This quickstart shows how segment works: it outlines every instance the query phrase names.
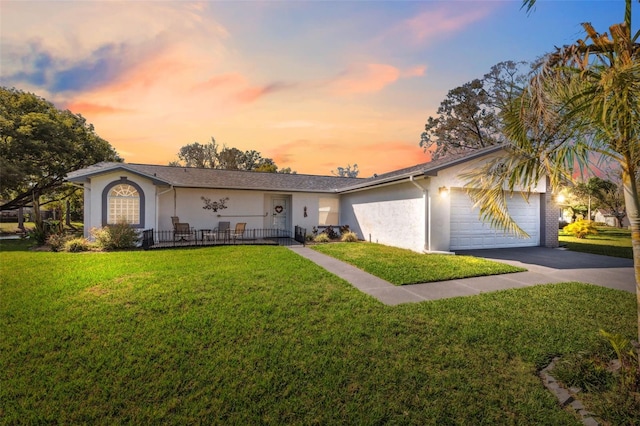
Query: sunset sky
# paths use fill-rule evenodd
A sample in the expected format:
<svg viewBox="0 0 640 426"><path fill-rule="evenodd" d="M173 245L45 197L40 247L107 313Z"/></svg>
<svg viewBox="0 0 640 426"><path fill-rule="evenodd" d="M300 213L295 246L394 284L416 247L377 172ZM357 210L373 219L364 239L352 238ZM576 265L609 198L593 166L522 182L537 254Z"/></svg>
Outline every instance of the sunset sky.
<svg viewBox="0 0 640 426"><path fill-rule="evenodd" d="M492 65L505 60L530 61L554 48L583 37L581 22L591 22L600 33L624 18L624 0L540 1L529 15L521 8L521 1L228 1L1 1L0 6L0 85L32 92L87 118L101 137L109 141L128 163L165 164L175 159L181 146L194 142L207 143L213 135L218 143L244 150L254 149L299 173L329 174L338 167L358 163L361 178L428 161L418 143L427 118L434 114L449 90L487 73ZM640 5L634 1L634 14L640 13Z"/></svg>

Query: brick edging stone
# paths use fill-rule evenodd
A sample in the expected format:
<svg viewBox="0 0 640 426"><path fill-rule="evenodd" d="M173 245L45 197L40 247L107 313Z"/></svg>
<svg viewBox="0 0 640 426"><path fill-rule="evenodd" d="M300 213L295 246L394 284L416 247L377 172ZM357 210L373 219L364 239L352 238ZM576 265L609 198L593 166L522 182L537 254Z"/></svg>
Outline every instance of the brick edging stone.
<svg viewBox="0 0 640 426"><path fill-rule="evenodd" d="M580 390L576 388L574 389L566 389L550 374L559 358L560 357L554 357L551 363L541 370L539 375L544 385L557 399L562 408L569 408L576 412L585 426L602 426L593 416L593 414L587 411L581 401L575 398L575 396Z"/></svg>

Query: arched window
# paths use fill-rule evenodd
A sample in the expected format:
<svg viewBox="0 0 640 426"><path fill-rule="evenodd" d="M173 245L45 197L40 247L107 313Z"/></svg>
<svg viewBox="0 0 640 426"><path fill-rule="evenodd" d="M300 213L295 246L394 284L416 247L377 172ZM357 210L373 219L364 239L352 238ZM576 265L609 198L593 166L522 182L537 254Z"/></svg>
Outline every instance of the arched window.
<svg viewBox="0 0 640 426"><path fill-rule="evenodd" d="M107 220L108 224L113 224L124 221L130 224L138 224L140 221L140 199L138 191L133 186L126 184L120 184L113 187L109 193L108 219Z"/></svg>
<svg viewBox="0 0 640 426"><path fill-rule="evenodd" d="M103 194L103 225L115 224L123 221L135 227L144 227L144 195L141 188L133 182L127 181L125 177L119 181L113 182L105 187Z"/></svg>

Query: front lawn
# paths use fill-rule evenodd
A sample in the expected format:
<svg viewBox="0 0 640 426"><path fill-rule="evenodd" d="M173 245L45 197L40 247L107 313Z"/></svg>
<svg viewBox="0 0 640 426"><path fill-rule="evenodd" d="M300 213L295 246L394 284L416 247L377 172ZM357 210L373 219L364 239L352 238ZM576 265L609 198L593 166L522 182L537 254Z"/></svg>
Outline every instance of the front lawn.
<svg viewBox="0 0 640 426"><path fill-rule="evenodd" d="M0 222L0 235L5 234L15 234L21 231L18 227L18 222ZM26 231L34 230L35 226L35 222L30 222L24 221L23 225ZM72 229L77 230L81 232L83 228L83 222L71 222ZM66 230L70 228L65 226Z"/></svg>
<svg viewBox="0 0 640 426"><path fill-rule="evenodd" d="M18 223L16 222L0 222L0 235L5 234L14 234L20 231L18 227ZM30 230L34 228L34 223L30 222L24 222L24 226L26 230Z"/></svg>
<svg viewBox="0 0 640 426"><path fill-rule="evenodd" d="M525 271L526 269L470 256L462 256L442 254L421 254L408 250L372 243L361 242L359 243L341 243L313 245L311 248L351 264L369 273L396 285L401 285L442 281L481 276L501 274Z"/></svg>
<svg viewBox="0 0 640 426"><path fill-rule="evenodd" d="M0 417L5 424L373 424L531 424L580 425L573 415L561 409L535 373L554 356L585 351L599 345L598 329L618 331L632 339L635 335L635 295L580 283L549 285L415 304L388 307L284 247L230 247L108 253L0 252Z"/></svg>
<svg viewBox="0 0 640 426"><path fill-rule="evenodd" d="M605 226L598 226L598 235L589 235L585 238L581 239L576 238L560 230L559 239L560 244L573 251L590 253L625 258L633 258L631 239L631 233L629 229L624 229Z"/></svg>

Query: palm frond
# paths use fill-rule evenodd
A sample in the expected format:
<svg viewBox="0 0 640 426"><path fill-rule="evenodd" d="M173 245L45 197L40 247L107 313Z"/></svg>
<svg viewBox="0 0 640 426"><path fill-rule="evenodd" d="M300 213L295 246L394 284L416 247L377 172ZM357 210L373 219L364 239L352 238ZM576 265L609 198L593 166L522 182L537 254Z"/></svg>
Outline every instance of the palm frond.
<svg viewBox="0 0 640 426"><path fill-rule="evenodd" d="M491 160L478 169L469 172L461 176L466 182L464 187L470 197L474 202L474 207L479 208L480 218L495 228L501 229L520 237L528 237L527 233L510 217L508 206L508 199L518 193L528 202L530 196L536 189L541 179L545 178L546 171L544 163L544 157L538 154L534 145L518 146L512 144L505 146L505 155ZM558 175L565 176L561 171L557 170ZM559 176L558 181L563 179Z"/></svg>

